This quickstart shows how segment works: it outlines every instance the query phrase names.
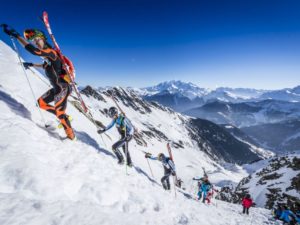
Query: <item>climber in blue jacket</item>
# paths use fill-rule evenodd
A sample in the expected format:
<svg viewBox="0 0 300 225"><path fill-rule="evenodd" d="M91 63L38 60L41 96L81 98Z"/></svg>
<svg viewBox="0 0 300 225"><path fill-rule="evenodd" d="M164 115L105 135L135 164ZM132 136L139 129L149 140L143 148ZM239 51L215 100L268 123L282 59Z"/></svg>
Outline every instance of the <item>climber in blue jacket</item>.
<svg viewBox="0 0 300 225"><path fill-rule="evenodd" d="M134 134L134 128L129 119L125 117L122 113L118 114L118 110L116 107L112 107L108 109L108 113L109 117L113 119L112 120L110 124L103 129L98 130L98 133L101 134L112 128L115 125L118 131L121 136L120 140L119 140L114 144L113 144L112 148L118 159L118 163L121 164L125 163L124 162L124 158L122 154L119 149L120 148L122 147L123 149L124 154L126 155L126 159L127 165L131 167L132 166L132 162L129 151L128 147L128 143L132 138Z"/></svg>
<svg viewBox="0 0 300 225"><path fill-rule="evenodd" d="M170 183L169 179L170 175L175 176L176 176L175 166L174 162L169 158L171 157L167 157L162 153L161 153L156 157L152 156L152 154L150 153L146 153L145 156L145 158L148 158L154 160L158 160L162 162L164 169L164 175L161 179L161 183L162 183L164 189L166 190L170 190Z"/></svg>
<svg viewBox="0 0 300 225"><path fill-rule="evenodd" d="M200 181L199 188L199 190L197 194L198 196L198 200L200 200L202 196L202 200L202 201L204 204L207 197L207 195L209 191L212 187L211 183L209 182L208 177L207 175L203 175L205 176L201 178L193 178L193 180L195 180Z"/></svg>
<svg viewBox="0 0 300 225"><path fill-rule="evenodd" d="M290 210L289 210L287 206L283 206L283 211L280 217L280 220L284 221L286 223L290 224L291 222L296 220L296 215Z"/></svg>

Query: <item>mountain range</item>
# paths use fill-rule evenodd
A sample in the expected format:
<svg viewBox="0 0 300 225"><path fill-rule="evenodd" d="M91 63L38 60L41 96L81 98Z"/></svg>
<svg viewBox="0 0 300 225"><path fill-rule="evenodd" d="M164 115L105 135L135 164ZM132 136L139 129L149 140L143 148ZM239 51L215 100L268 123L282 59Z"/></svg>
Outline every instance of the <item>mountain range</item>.
<svg viewBox="0 0 300 225"><path fill-rule="evenodd" d="M168 101L169 107L173 108L177 106L179 102L174 99L189 98L183 100L196 107L208 102L218 100L224 102L236 103L252 101L259 101L271 99L276 100L289 101L291 102L296 101L300 101L300 85L293 88L287 88L280 90L262 90L247 88L233 88L221 87L214 89L202 88L190 82L189 83L174 80L170 81L164 82L154 86L143 88L139 90L140 95L145 97L148 100L158 101L163 99L163 96L167 96L170 100L170 96L173 96L174 102ZM181 111L186 111L186 108L183 107ZM194 101L197 97L198 99Z"/></svg>
<svg viewBox="0 0 300 225"><path fill-rule="evenodd" d="M280 90L260 90L245 88L219 88L212 90L201 88L191 83L186 83L179 81L168 81L152 87L145 88L137 92L147 101L156 101L163 105L171 108L186 115L211 121L222 126L225 124L231 125L237 129L242 129L245 134L260 147L269 149L275 152L295 151L300 150L300 140L299 129L300 129L298 121L300 117L300 104L299 100L300 92L300 85L293 88L287 88Z"/></svg>

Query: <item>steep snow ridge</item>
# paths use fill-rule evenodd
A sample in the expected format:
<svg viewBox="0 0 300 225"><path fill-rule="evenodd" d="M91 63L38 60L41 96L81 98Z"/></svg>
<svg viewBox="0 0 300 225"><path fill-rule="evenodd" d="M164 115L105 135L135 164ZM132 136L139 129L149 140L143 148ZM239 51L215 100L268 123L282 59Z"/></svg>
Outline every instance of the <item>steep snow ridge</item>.
<svg viewBox="0 0 300 225"><path fill-rule="evenodd" d="M296 153L285 156L280 156L260 162L256 163L255 165L262 168L258 169L252 174L248 177L243 179L237 187L236 193L241 196L246 192L251 194L255 201L258 206L263 207L272 208L276 202L282 202L286 203L289 201L294 202L300 199L300 191L296 184L299 182L300 176L300 169L299 165L300 161L300 155ZM248 170L253 170L253 166L248 166Z"/></svg>
<svg viewBox="0 0 300 225"><path fill-rule="evenodd" d="M116 160L110 150L112 142L103 134L104 144L101 140L93 124L70 104L67 113L73 116L74 120L72 124L78 137L77 141L61 140L60 137L65 135L62 130L46 130L43 126L39 112L32 97L22 70L15 55L9 47L0 41L0 154L0 224L10 225L15 224L64 224L68 225L83 224L95 225L100 224L131 224L204 224L216 225L221 223L231 225L245 223L252 223L254 217L241 217L239 206L216 201L218 206L207 206L188 199L178 192L175 200L173 192L164 192L160 186L150 181L150 173L143 155L139 150L147 150L156 154L161 151L165 151L165 141L160 142L155 139L147 139L148 148L138 145L134 140L130 145L135 168L129 170L130 176L125 176L125 168L117 165ZM174 113L172 119L174 123L173 127L164 123L170 119L159 110L154 111L150 114L145 114L150 123L167 133L170 140L177 142L181 140L191 148L181 149L174 149L174 156L179 176L186 180L186 186L192 176L199 175L202 166L213 172L211 176L212 182L227 179L237 181L246 174L242 169L235 172L228 171L214 162L203 153L194 149L195 144L180 135L187 136L180 129L181 124L180 115ZM91 97L85 99L96 119L100 120L106 124L111 120L98 112L114 104L107 95L100 108L98 101ZM48 86L32 73L27 70L30 82L37 98L47 90ZM140 114L120 103L126 113L138 128L142 128ZM253 209L256 223L262 224L268 221L269 211L257 208ZM160 164L151 162L155 178L158 182L162 174L162 168ZM51 122L55 128L57 123L56 119L48 113L42 112L47 121ZM119 137L113 128L108 134L115 140Z"/></svg>

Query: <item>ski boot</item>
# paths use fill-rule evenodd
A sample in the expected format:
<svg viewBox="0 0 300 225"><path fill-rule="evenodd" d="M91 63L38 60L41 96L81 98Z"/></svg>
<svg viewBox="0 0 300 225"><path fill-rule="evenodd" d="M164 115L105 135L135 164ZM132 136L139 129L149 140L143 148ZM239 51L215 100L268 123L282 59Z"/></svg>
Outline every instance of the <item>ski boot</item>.
<svg viewBox="0 0 300 225"><path fill-rule="evenodd" d="M68 128L65 130L67 137L68 138L71 140L76 140L76 137L72 128Z"/></svg>
<svg viewBox="0 0 300 225"><path fill-rule="evenodd" d="M68 115L67 114L67 119L68 117L69 122L73 121L73 120L72 116ZM63 124L61 123L59 123L58 126L59 129L63 128Z"/></svg>

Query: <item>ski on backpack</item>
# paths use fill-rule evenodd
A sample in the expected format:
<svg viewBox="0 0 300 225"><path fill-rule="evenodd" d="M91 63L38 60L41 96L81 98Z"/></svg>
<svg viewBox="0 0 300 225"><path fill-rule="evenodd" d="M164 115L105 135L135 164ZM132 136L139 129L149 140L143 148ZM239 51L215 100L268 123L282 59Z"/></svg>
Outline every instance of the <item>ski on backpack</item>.
<svg viewBox="0 0 300 225"><path fill-rule="evenodd" d="M174 164L175 166L175 164L172 152L170 145L170 143L167 143L167 147L170 159L171 159ZM173 179L174 185L175 196L176 198L176 193L177 179L177 175L176 173Z"/></svg>

